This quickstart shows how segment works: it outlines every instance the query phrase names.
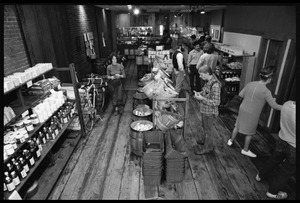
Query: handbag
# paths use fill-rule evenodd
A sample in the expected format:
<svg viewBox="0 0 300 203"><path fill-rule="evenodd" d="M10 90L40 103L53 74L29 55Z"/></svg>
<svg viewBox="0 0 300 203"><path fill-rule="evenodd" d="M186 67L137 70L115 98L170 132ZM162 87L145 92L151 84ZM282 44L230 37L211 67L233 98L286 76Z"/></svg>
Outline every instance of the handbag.
<svg viewBox="0 0 300 203"><path fill-rule="evenodd" d="M238 114L240 105L242 103L243 99L243 98L238 95L234 95L234 97L228 102L227 103L225 106L225 108L233 112L234 113Z"/></svg>

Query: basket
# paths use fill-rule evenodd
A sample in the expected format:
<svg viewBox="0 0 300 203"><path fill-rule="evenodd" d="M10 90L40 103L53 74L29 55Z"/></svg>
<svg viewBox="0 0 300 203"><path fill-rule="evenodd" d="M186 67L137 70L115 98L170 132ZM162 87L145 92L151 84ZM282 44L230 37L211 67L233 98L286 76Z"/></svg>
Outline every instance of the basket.
<svg viewBox="0 0 300 203"><path fill-rule="evenodd" d="M160 111L160 115L157 116L156 121L156 125L161 131L165 131L171 128L177 124L182 118L183 117L179 115L171 112L165 111L161 110L163 111Z"/></svg>

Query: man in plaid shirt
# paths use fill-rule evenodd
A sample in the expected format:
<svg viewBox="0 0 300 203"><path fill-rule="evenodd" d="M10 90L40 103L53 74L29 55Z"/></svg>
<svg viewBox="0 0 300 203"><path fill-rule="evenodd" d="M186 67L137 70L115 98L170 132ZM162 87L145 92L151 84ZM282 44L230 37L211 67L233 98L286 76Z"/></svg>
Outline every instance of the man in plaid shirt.
<svg viewBox="0 0 300 203"><path fill-rule="evenodd" d="M219 114L218 107L220 104L221 85L212 73L212 69L206 65L204 65L199 68L199 75L202 79L207 81L203 88L201 92L195 92L195 98L200 101L200 110L202 117L202 123L204 131L203 135L199 134L196 137L197 145L194 146L194 150L196 154L200 155L201 154L212 152L214 146L212 137L211 130L213 126L213 122ZM205 145L202 147L199 145Z"/></svg>

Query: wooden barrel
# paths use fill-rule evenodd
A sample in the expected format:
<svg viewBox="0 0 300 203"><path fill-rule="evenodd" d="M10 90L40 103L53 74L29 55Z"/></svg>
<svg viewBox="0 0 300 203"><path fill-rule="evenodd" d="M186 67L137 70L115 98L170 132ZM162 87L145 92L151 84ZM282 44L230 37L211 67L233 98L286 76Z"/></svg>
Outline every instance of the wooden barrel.
<svg viewBox="0 0 300 203"><path fill-rule="evenodd" d="M153 105L151 105L152 103L145 94L145 93L136 92L133 96L134 99L133 104L133 109L136 109L138 105L145 104L151 107Z"/></svg>
<svg viewBox="0 0 300 203"><path fill-rule="evenodd" d="M144 141L144 137L143 132L149 131L153 129L153 123L149 121L145 120L137 120L139 121L135 121L130 124L131 130L130 136L130 140L131 152L138 156L142 156ZM137 125L148 125L149 127L148 129L144 130L137 129Z"/></svg>
<svg viewBox="0 0 300 203"><path fill-rule="evenodd" d="M143 105L139 105L133 110L132 114L133 112L133 121L142 120L148 120L152 122L152 118L153 110L147 105L141 104Z"/></svg>

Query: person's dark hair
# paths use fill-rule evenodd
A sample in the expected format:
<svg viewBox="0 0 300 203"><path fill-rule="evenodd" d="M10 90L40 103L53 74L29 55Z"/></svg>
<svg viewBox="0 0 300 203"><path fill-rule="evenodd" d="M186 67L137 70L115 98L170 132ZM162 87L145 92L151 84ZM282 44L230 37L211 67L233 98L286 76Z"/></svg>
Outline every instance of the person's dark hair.
<svg viewBox="0 0 300 203"><path fill-rule="evenodd" d="M204 45L203 50L204 52L210 54L214 52L214 47L212 43L208 43L208 42Z"/></svg>
<svg viewBox="0 0 300 203"><path fill-rule="evenodd" d="M261 69L259 75L259 76L261 80L266 81L268 79L273 77L275 72L276 72L276 67L271 65L269 66L267 66Z"/></svg>
<svg viewBox="0 0 300 203"><path fill-rule="evenodd" d="M209 75L212 75L213 73L211 67L209 67L209 66L205 64L199 68L199 71L198 69L199 74L202 73L209 73Z"/></svg>
<svg viewBox="0 0 300 203"><path fill-rule="evenodd" d="M210 42L211 42L212 38L210 35L206 35L205 37L205 41Z"/></svg>
<svg viewBox="0 0 300 203"><path fill-rule="evenodd" d="M198 40L193 42L193 46L195 46L199 44L200 46L200 42Z"/></svg>

